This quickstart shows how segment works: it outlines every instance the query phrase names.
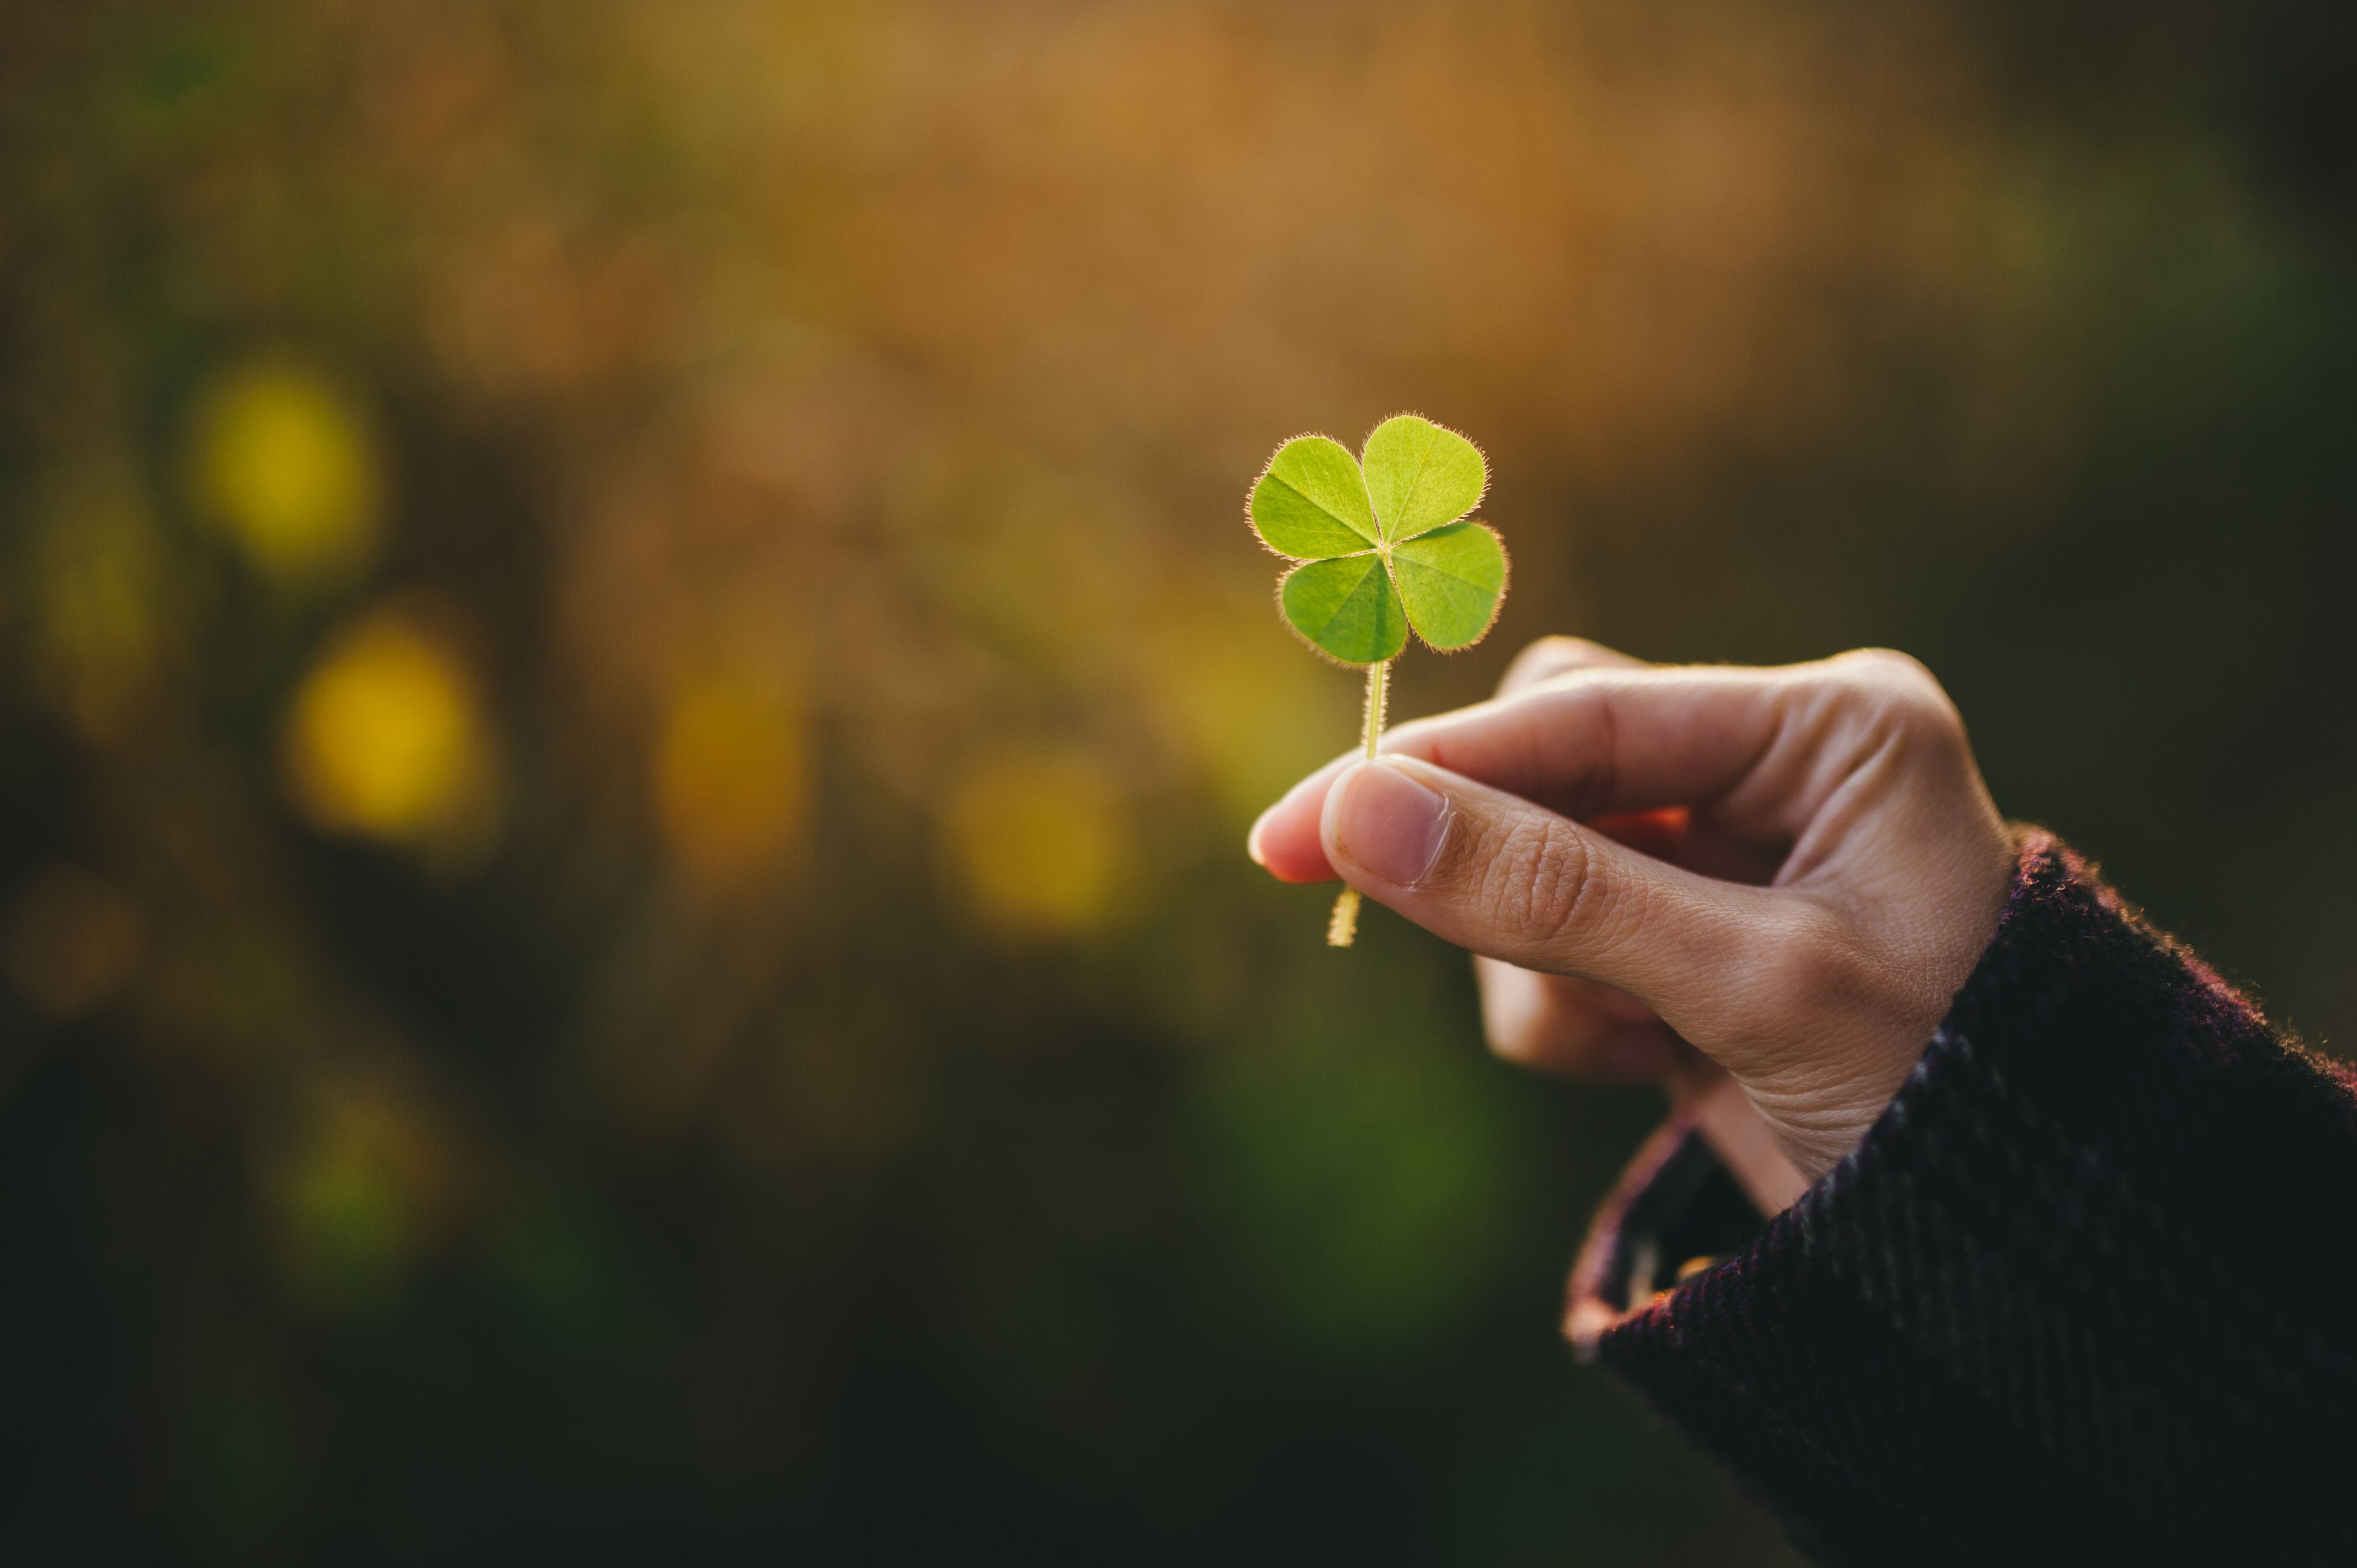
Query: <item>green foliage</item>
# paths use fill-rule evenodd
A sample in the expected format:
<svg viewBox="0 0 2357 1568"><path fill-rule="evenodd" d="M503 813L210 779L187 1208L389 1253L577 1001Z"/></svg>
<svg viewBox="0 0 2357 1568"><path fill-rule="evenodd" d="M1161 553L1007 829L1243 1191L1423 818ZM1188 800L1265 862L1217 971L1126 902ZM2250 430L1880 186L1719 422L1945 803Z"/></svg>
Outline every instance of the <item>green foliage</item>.
<svg viewBox="0 0 2357 1568"><path fill-rule="evenodd" d="M1252 491L1252 521L1265 542L1278 553L1300 560L1316 560L1366 550L1378 543L1379 534L1367 487L1357 460L1341 446L1329 437L1311 435L1290 440L1280 448Z"/></svg>
<svg viewBox="0 0 2357 1568"><path fill-rule="evenodd" d="M1394 658L1404 648L1407 627L1401 599L1376 553L1369 552L1331 559L1312 561L1286 575L1280 588L1280 604L1287 621L1314 644L1345 663L1368 664Z"/></svg>
<svg viewBox="0 0 2357 1568"><path fill-rule="evenodd" d="M1398 544L1391 555L1392 573L1408 620L1427 643L1445 651L1469 646L1484 635L1494 619L1502 598L1508 564L1497 534L1480 522L1451 522Z"/></svg>
<svg viewBox="0 0 2357 1568"><path fill-rule="evenodd" d="M1510 1079L1462 1047L1466 1002L1459 983L1399 961L1334 967L1302 980L1223 1050L1209 1055L1198 1084L1200 1169L1220 1220L1222 1283L1292 1358L1398 1369L1484 1304L1473 1283L1494 1276L1501 1251L1512 1244L1516 1181L1528 1178L1523 1117L1528 1104ZM1394 926L1380 958L1411 944L1405 929Z"/></svg>
<svg viewBox="0 0 2357 1568"><path fill-rule="evenodd" d="M1384 421L1367 437L1362 460L1366 484L1385 539L1396 543L1464 517L1478 504L1486 487L1486 469L1480 452L1466 438L1415 415L1402 414Z"/></svg>
<svg viewBox="0 0 2357 1568"><path fill-rule="evenodd" d="M1410 629L1434 649L1451 651L1478 642L1495 619L1507 580L1507 558L1495 531L1468 518L1486 489L1486 467L1479 449L1462 435L1412 414L1385 419L1367 438L1361 458L1324 435L1299 436L1280 447L1251 491L1250 519L1260 538L1275 553L1299 563L1283 578L1278 600L1286 621L1313 646L1345 664L1372 666L1402 652Z"/></svg>

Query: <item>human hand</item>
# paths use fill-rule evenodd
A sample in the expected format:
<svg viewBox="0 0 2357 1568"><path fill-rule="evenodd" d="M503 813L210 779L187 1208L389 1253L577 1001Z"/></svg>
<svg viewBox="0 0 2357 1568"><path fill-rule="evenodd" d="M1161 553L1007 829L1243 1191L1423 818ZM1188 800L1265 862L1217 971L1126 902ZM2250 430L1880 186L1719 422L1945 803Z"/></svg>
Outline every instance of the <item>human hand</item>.
<svg viewBox="0 0 2357 1568"><path fill-rule="evenodd" d="M1293 788L1253 828L1253 856L1283 881L1347 880L1367 896L1476 953L1491 1042L1502 1057L1578 1077L1661 1078L1697 1093L1724 1069L1803 1176L1813 1180L1855 1146L1903 1080L1990 938L2011 880L2015 848L1975 766L1960 717L1934 679L1911 659L1881 650L1776 669L1650 666L1576 639L1548 639L1524 650L1493 701L1398 727L1384 738L1381 760L1338 759Z"/></svg>

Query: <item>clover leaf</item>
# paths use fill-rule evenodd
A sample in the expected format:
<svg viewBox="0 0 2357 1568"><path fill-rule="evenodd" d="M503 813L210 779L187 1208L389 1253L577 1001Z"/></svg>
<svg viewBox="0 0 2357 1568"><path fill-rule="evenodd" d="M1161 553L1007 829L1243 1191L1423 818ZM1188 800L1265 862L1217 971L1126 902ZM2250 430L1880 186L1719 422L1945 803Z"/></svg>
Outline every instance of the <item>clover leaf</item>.
<svg viewBox="0 0 2357 1568"><path fill-rule="evenodd" d="M1328 437L1308 435L1282 445L1251 491L1250 518L1256 533L1272 551L1298 564L1280 582L1279 603L1286 620L1312 645L1342 663L1364 666L1385 662L1403 651L1410 630L1437 650L1455 650L1477 642L1494 620L1506 585L1507 558L1495 531L1466 517L1482 499L1488 475L1480 452L1466 437L1413 414L1403 414L1383 421L1369 436L1359 458Z"/></svg>
<svg viewBox="0 0 2357 1568"><path fill-rule="evenodd" d="M1488 472L1480 452L1467 437L1415 415L1400 413L1372 431L1358 458L1329 437L1307 435L1283 444L1253 487L1247 510L1255 533L1271 551L1297 564L1280 580L1278 598L1283 618L1312 646L1340 662L1368 669L1363 755L1374 758L1383 726L1390 660L1404 650L1410 630L1437 650L1456 650L1479 641L1496 618L1506 584L1508 560L1496 532L1467 517L1485 493ZM1328 927L1330 946L1352 946L1361 902L1355 888L1343 889Z"/></svg>

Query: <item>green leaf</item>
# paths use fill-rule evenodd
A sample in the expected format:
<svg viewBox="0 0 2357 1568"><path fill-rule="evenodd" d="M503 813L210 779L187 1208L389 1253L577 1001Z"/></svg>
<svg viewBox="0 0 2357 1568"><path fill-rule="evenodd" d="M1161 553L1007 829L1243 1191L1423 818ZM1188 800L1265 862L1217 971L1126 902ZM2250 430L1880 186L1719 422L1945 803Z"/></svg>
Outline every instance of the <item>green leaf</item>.
<svg viewBox="0 0 2357 1568"><path fill-rule="evenodd" d="M1496 618L1507 576L1507 560L1498 534L1478 521L1450 523L1393 546L1391 553L1396 590L1410 625L1426 642L1439 650L1459 650L1479 640Z"/></svg>
<svg viewBox="0 0 2357 1568"><path fill-rule="evenodd" d="M1287 620L1312 644L1344 663L1367 665L1395 657L1405 645L1406 623L1399 597L1376 555L1367 553L1309 563L1288 573L1281 584L1280 603Z"/></svg>
<svg viewBox="0 0 2357 1568"><path fill-rule="evenodd" d="M1364 482L1384 540L1394 542L1408 540L1463 518L1479 503L1486 486L1486 467L1479 449L1465 437L1415 415L1403 413L1383 422L1368 437L1363 453Z"/></svg>
<svg viewBox="0 0 2357 1568"><path fill-rule="evenodd" d="M1374 516L1360 467L1346 447L1324 436L1301 436L1282 446L1250 494L1250 517L1257 534L1277 553L1298 560L1317 560L1364 551L1379 541Z"/></svg>

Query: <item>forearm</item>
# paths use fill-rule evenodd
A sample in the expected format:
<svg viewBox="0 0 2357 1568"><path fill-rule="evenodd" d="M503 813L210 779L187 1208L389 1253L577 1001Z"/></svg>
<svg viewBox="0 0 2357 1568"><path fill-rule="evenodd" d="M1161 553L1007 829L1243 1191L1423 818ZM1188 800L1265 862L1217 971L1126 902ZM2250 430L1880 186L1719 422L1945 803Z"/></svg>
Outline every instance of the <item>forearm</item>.
<svg viewBox="0 0 2357 1568"><path fill-rule="evenodd" d="M2212 972L2120 906L2072 854L2041 834L2029 841L1999 930L1914 1073L1859 1148L1739 1252L1655 1299L1681 1263L1654 1246L1656 1278L1629 1281L1641 1241L1622 1220L1600 1225L1575 1283L1574 1337L1743 1475L1832 1561L2343 1560L2357 1540L2342 1474L2357 1400L2357 1102L2344 1076L2296 1048Z"/></svg>

